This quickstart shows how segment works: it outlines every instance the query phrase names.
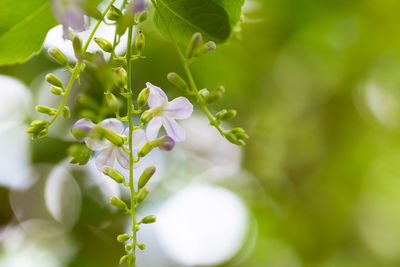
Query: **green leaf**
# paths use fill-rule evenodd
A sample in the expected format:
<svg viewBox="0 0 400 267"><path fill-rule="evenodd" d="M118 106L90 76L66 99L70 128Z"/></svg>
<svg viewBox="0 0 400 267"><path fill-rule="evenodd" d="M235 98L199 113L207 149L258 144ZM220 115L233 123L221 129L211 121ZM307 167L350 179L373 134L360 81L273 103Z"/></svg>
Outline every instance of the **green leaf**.
<svg viewBox="0 0 400 267"><path fill-rule="evenodd" d="M57 24L50 9L49 0L0 0L0 7L1 12L0 21L0 65L9 65L17 63L22 63L26 61L34 54L39 52L48 30Z"/></svg>
<svg viewBox="0 0 400 267"><path fill-rule="evenodd" d="M157 0L157 5L160 11L161 15L155 12L154 18L154 22L161 32L167 32L166 26L162 18L164 19L168 27L173 33L175 38L181 41L187 42L195 32L201 32L206 39L221 43L228 39L234 26L238 23L241 15L241 9L245 0Z"/></svg>

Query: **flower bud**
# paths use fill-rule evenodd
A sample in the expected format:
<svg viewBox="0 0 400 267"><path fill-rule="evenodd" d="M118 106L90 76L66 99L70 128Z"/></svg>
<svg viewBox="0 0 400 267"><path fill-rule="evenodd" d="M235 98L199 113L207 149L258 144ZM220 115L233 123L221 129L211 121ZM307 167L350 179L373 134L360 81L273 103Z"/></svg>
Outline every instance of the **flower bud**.
<svg viewBox="0 0 400 267"><path fill-rule="evenodd" d="M200 48L195 52L194 56L197 57L201 56L209 52L211 52L215 50L216 48L216 44L212 41L210 41L206 43Z"/></svg>
<svg viewBox="0 0 400 267"><path fill-rule="evenodd" d="M108 53L112 52L112 50L113 48L111 43L107 40L103 38L99 37L94 37L94 40L97 44L104 52L108 52Z"/></svg>
<svg viewBox="0 0 400 267"><path fill-rule="evenodd" d="M76 163L80 165L82 165L86 164L89 160L92 152L91 151L86 145L82 144L74 144L68 148L68 153L73 159L72 158L71 163L75 164Z"/></svg>
<svg viewBox="0 0 400 267"><path fill-rule="evenodd" d="M48 128L46 128L42 129L42 130L37 133L39 134L32 136L35 138L42 138L46 136L47 136L48 130Z"/></svg>
<svg viewBox="0 0 400 267"><path fill-rule="evenodd" d="M195 32L197 33L193 34L192 38L187 48L186 57L189 59L193 58L194 55L199 48L199 47L202 42L202 36L200 32Z"/></svg>
<svg viewBox="0 0 400 267"><path fill-rule="evenodd" d="M150 166L145 169L139 179L138 184L138 189L140 189L144 187L156 171L156 167L154 166Z"/></svg>
<svg viewBox="0 0 400 267"><path fill-rule="evenodd" d="M82 141L83 138L88 136L93 130L94 128L94 124L89 119L85 118L78 120L73 126L71 130L72 135L79 140Z"/></svg>
<svg viewBox="0 0 400 267"><path fill-rule="evenodd" d="M149 97L150 92L150 88L144 88L139 94L137 98L137 103L139 108L143 107L146 104Z"/></svg>
<svg viewBox="0 0 400 267"><path fill-rule="evenodd" d="M139 190L136 197L136 200L138 204L142 203L145 199L149 193L150 192L147 188L143 188Z"/></svg>
<svg viewBox="0 0 400 267"><path fill-rule="evenodd" d="M178 88L183 89L181 90L187 91L188 87L186 82L176 73L174 72L170 72L172 73L168 73L167 77L168 81L174 85Z"/></svg>
<svg viewBox="0 0 400 267"><path fill-rule="evenodd" d="M44 128L48 126L49 122L44 120L35 120L33 121L32 121L30 125L33 127L38 128Z"/></svg>
<svg viewBox="0 0 400 267"><path fill-rule="evenodd" d="M125 246L125 250L128 251L130 251L132 248L132 244L126 244Z"/></svg>
<svg viewBox="0 0 400 267"><path fill-rule="evenodd" d="M50 91L52 93L55 95L62 95L64 91L59 87L53 86L51 86Z"/></svg>
<svg viewBox="0 0 400 267"><path fill-rule="evenodd" d="M112 111L116 113L119 112L119 104L118 100L115 95L110 92L106 92L105 95L106 101L109 107L110 107Z"/></svg>
<svg viewBox="0 0 400 267"><path fill-rule="evenodd" d="M141 123L145 124L149 122L154 116L154 112L151 108L150 110L148 110L142 113L140 120Z"/></svg>
<svg viewBox="0 0 400 267"><path fill-rule="evenodd" d="M115 196L112 196L110 199L110 204L119 209L123 211L127 211L128 209L128 208L125 202L121 200Z"/></svg>
<svg viewBox="0 0 400 267"><path fill-rule="evenodd" d="M206 103L210 103L215 102L221 99L222 98L225 91L225 88L223 86L219 86L219 87L212 91L206 99L205 98Z"/></svg>
<svg viewBox="0 0 400 267"><path fill-rule="evenodd" d="M61 112L61 116L66 119L70 118L70 116L71 116L69 107L65 106L64 106Z"/></svg>
<svg viewBox="0 0 400 267"><path fill-rule="evenodd" d="M125 255L121 257L119 263L119 264L123 264L123 263L127 262L128 258L129 260L130 255Z"/></svg>
<svg viewBox="0 0 400 267"><path fill-rule="evenodd" d="M138 243L137 246L140 250L145 250L146 246L146 245L142 243Z"/></svg>
<svg viewBox="0 0 400 267"><path fill-rule="evenodd" d="M223 109L216 114L216 118L219 120L223 121L232 119L237 116L235 115L237 114L236 110L231 109L229 110Z"/></svg>
<svg viewBox="0 0 400 267"><path fill-rule="evenodd" d="M53 108L48 107L43 105L37 105L35 108L37 112L43 113L51 116L55 114L56 114L57 110Z"/></svg>
<svg viewBox="0 0 400 267"><path fill-rule="evenodd" d="M64 54L57 48L53 47L48 49L48 54L56 60L60 65L67 66L69 65L68 61Z"/></svg>
<svg viewBox="0 0 400 267"><path fill-rule="evenodd" d="M125 138L117 134L113 131L107 128L102 127L98 125L95 125L94 128L95 132L100 136L105 138L109 141L116 146L120 147L124 144L125 140Z"/></svg>
<svg viewBox="0 0 400 267"><path fill-rule="evenodd" d="M201 96L204 101L207 101L208 96L209 98L210 92L209 93L208 89L205 88L200 90L198 91L200 92L198 92L200 96Z"/></svg>
<svg viewBox="0 0 400 267"><path fill-rule="evenodd" d="M235 138L242 139L247 139L249 137L244 130L244 129L238 127L238 128L231 129L230 132L231 133L235 135L237 137Z"/></svg>
<svg viewBox="0 0 400 267"><path fill-rule="evenodd" d="M146 11L145 11L141 12L141 13L137 15L137 22L140 23L144 22L147 18L148 14L148 12Z"/></svg>
<svg viewBox="0 0 400 267"><path fill-rule="evenodd" d="M230 132L226 133L225 132L225 136L227 140L234 144L241 146L245 145L245 142L242 140L238 138L237 137L236 135Z"/></svg>
<svg viewBox="0 0 400 267"><path fill-rule="evenodd" d="M55 76L54 74L50 73L46 75L45 80L49 83L57 87L64 88L64 87L60 79Z"/></svg>
<svg viewBox="0 0 400 267"><path fill-rule="evenodd" d="M131 237L130 235L126 234L122 234L117 236L117 241L121 243L128 241Z"/></svg>
<svg viewBox="0 0 400 267"><path fill-rule="evenodd" d="M82 44L82 40L80 36L75 34L73 37L72 42L74 53L77 59L80 60L82 59L83 55Z"/></svg>
<svg viewBox="0 0 400 267"><path fill-rule="evenodd" d="M119 67L112 69L114 70L113 75L114 73L114 81L115 85L119 88L124 88L127 82L127 74L124 68L120 67Z"/></svg>
<svg viewBox="0 0 400 267"><path fill-rule="evenodd" d="M146 224L150 224L156 222L156 216L154 215L149 215L147 216L143 218L142 217L141 223Z"/></svg>
<svg viewBox="0 0 400 267"><path fill-rule="evenodd" d="M102 170L103 174L104 174L111 178L118 183L122 183L125 182L125 178L124 177L120 172L113 168L109 166L104 166Z"/></svg>
<svg viewBox="0 0 400 267"><path fill-rule="evenodd" d="M139 51L143 49L144 49L145 43L145 37L144 35L140 30L136 36L135 41L135 48Z"/></svg>
<svg viewBox="0 0 400 267"><path fill-rule="evenodd" d="M147 142L139 149L138 154L139 157L143 157L147 155L154 147L152 146L151 142Z"/></svg>
<svg viewBox="0 0 400 267"><path fill-rule="evenodd" d="M120 20L121 16L122 18L122 13L120 9L117 8L113 5L112 5L108 13L107 12L107 17L109 20L116 21Z"/></svg>

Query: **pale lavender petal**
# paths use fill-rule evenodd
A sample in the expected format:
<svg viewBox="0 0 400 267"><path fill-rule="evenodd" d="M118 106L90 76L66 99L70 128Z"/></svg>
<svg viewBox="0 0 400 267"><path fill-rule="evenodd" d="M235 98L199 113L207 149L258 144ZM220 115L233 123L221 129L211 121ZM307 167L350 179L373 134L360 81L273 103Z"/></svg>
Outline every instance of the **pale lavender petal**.
<svg viewBox="0 0 400 267"><path fill-rule="evenodd" d="M166 105L168 103L168 99L164 91L160 88L151 84L152 83L147 82L146 85L149 89L150 87L150 92L148 100L148 102L147 102L150 108L155 108L157 107Z"/></svg>
<svg viewBox="0 0 400 267"><path fill-rule="evenodd" d="M108 140L104 139L101 140L93 138L87 137L85 140L86 146L90 149L94 151L97 151L102 150L106 148L110 145L110 142Z"/></svg>
<svg viewBox="0 0 400 267"><path fill-rule="evenodd" d="M76 122L75 123L71 129L71 132L78 141L82 142L86 136L92 132L94 128L94 123L90 120L86 118L82 118L84 119L81 119Z"/></svg>
<svg viewBox="0 0 400 267"><path fill-rule="evenodd" d="M164 110L163 115L169 117L173 119L185 119L189 117L190 117L193 112L193 106L186 97L178 97L169 102Z"/></svg>
<svg viewBox="0 0 400 267"><path fill-rule="evenodd" d="M67 10L66 9L65 16L66 21L68 24L68 26L75 30L80 31L84 30L85 28L85 24L83 12L80 9L75 7L72 7Z"/></svg>
<svg viewBox="0 0 400 267"><path fill-rule="evenodd" d="M113 131L117 134L119 134L123 133L124 129L123 123L120 121L114 118L110 118L104 120L97 125L99 125L105 128L109 129Z"/></svg>
<svg viewBox="0 0 400 267"><path fill-rule="evenodd" d="M133 132L133 147L135 148L139 148L143 146L146 142L147 141L145 131L142 129L138 129Z"/></svg>
<svg viewBox="0 0 400 267"><path fill-rule="evenodd" d="M175 141L170 137L166 135L162 137L163 141L163 143L159 146L157 147L160 149L166 151L171 151L173 148L175 144Z"/></svg>
<svg viewBox="0 0 400 267"><path fill-rule="evenodd" d="M133 6L133 10L134 14L136 14L144 12L146 9L146 5L145 0L134 0Z"/></svg>
<svg viewBox="0 0 400 267"><path fill-rule="evenodd" d="M117 148L117 159L118 161L122 168L129 169L129 158L128 154L124 152L121 148Z"/></svg>
<svg viewBox="0 0 400 267"><path fill-rule="evenodd" d="M147 124L146 131L147 139L149 140L153 140L157 138L158 134L159 131L162 125L162 118L158 116L154 118Z"/></svg>
<svg viewBox="0 0 400 267"><path fill-rule="evenodd" d="M105 149L96 157L95 164L98 170L101 172L104 166L108 166L113 167L114 165L117 152L117 148L111 145L109 147Z"/></svg>
<svg viewBox="0 0 400 267"><path fill-rule="evenodd" d="M180 142L185 140L185 132L183 128L179 126L179 125L175 120L168 117L162 117L162 124L164 127L166 131L168 136L172 138L175 142Z"/></svg>

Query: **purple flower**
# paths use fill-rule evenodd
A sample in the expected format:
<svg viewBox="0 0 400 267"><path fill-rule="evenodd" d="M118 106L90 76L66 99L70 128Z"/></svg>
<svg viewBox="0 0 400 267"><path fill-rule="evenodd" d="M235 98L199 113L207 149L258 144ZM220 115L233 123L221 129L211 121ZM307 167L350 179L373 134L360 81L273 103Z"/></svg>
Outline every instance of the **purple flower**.
<svg viewBox="0 0 400 267"><path fill-rule="evenodd" d="M90 120L86 118L84 118L79 120L72 126L71 132L74 136L79 142L83 142L85 137L87 136L93 131L94 127L94 123Z"/></svg>
<svg viewBox="0 0 400 267"><path fill-rule="evenodd" d="M122 148L114 145L106 139L99 140L91 137L86 137L84 140L88 148L94 151L101 151L96 158L95 163L98 170L101 172L104 166L108 166L113 167L116 159L124 169L129 169L129 159L128 154L124 152ZM118 134L122 136L129 136L129 128L124 129L122 122L116 119L106 119L101 122L98 125L111 130ZM145 133L143 129L138 129L133 132L133 147L138 148L142 146L146 141ZM82 120L89 120L83 119L76 122L73 128L79 127L83 124ZM124 147L127 151L129 147L125 145ZM135 153L133 158L137 158L137 154ZM134 164L134 168L136 168L138 164Z"/></svg>
<svg viewBox="0 0 400 267"><path fill-rule="evenodd" d="M134 0L133 5L133 12L134 14L138 14L144 12L146 9L146 5L145 0Z"/></svg>
<svg viewBox="0 0 400 267"><path fill-rule="evenodd" d="M69 33L70 29L78 31L81 31L85 29L84 13L81 7L84 0L51 0L50 2L51 8L56 18L63 26L63 39L69 39Z"/></svg>
<svg viewBox="0 0 400 267"><path fill-rule="evenodd" d="M166 95L162 89L149 83L146 83L146 86L150 88L150 94L148 100L148 104L152 111L154 115L153 119L149 123L146 129L146 133L149 140L156 139L162 125L166 131L168 136L172 138L176 142L180 142L185 140L185 133L184 129L179 126L175 119L185 119L191 116L193 109L193 105L189 102L187 98L183 97L179 97L169 102Z"/></svg>
<svg viewBox="0 0 400 267"><path fill-rule="evenodd" d="M162 141L163 141L161 145L158 146L159 149L166 151L171 151L173 148L175 144L175 141L170 137L166 135L162 137L161 136Z"/></svg>

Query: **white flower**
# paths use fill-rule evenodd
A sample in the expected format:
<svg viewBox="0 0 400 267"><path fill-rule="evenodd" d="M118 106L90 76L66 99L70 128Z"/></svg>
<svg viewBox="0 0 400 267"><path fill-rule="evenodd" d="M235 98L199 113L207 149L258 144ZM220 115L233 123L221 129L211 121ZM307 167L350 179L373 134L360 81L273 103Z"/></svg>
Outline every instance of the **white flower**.
<svg viewBox="0 0 400 267"><path fill-rule="evenodd" d="M116 159L121 166L126 169L129 169L129 157L127 153L123 151L123 148L116 146L106 139L100 140L90 137L85 137L84 140L88 148L94 151L101 151L96 158L95 163L98 170L102 171L104 166L108 166L113 167ZM113 119L106 119L99 123L98 125L111 130L119 135L128 137L129 133L129 128L124 129L124 127L121 121L111 118ZM133 132L132 142L135 149L140 148L146 141L145 133L143 129L138 129ZM81 119L74 124L73 130L77 128L82 131L90 131L90 124L92 124L89 120L85 119ZM134 150L134 160L138 156ZM128 150L128 146L124 145L125 149ZM138 164L134 164L134 168L136 168Z"/></svg>
<svg viewBox="0 0 400 267"><path fill-rule="evenodd" d="M178 97L169 102L166 95L162 89L147 82L146 85L150 90L150 94L148 100L148 104L153 112L154 116L147 126L146 131L147 137L150 141L156 138L162 125L166 131L168 136L172 138L176 142L180 142L185 140L185 133L184 129L179 126L175 119L185 119L191 116L193 110L193 106L186 97Z"/></svg>

